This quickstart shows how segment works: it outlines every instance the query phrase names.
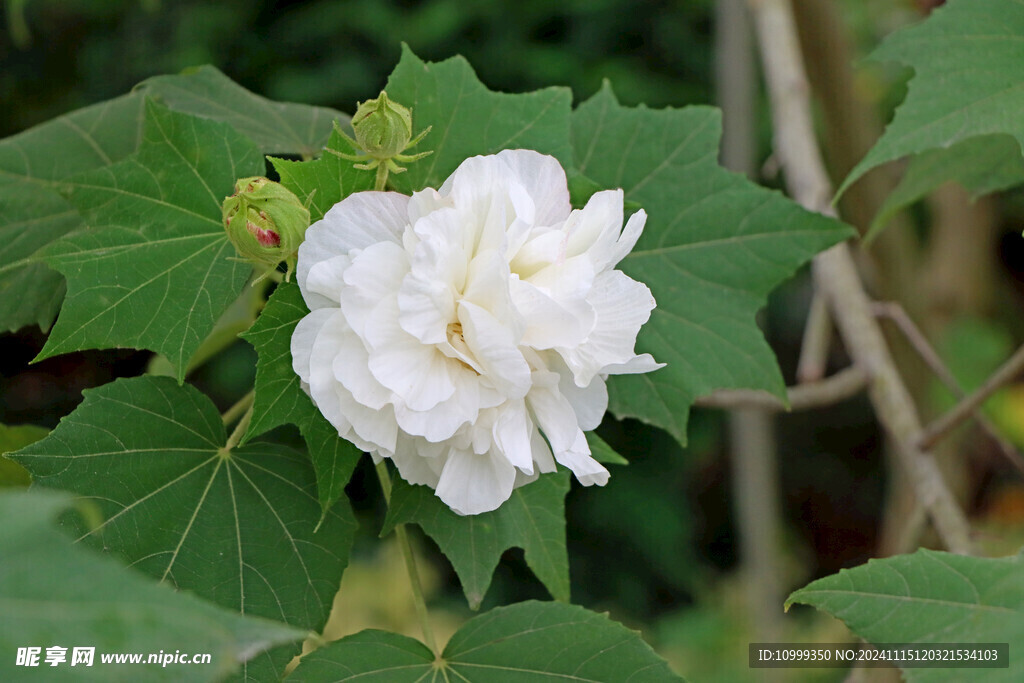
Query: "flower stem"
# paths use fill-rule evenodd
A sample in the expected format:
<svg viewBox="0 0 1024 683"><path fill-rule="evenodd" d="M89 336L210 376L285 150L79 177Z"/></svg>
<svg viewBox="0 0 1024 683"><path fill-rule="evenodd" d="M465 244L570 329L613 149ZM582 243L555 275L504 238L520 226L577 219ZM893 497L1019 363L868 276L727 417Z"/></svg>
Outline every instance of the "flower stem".
<svg viewBox="0 0 1024 683"><path fill-rule="evenodd" d="M395 528L395 535L403 555L410 580L416 611L421 624L425 643L436 657L440 656L430 623L422 585L411 545L404 524L397 524ZM390 505L391 492L392 486L389 472L385 461L381 460L376 466L377 473L386 502Z"/></svg>
<svg viewBox="0 0 1024 683"><path fill-rule="evenodd" d="M389 174L389 170L387 166L387 162L383 160L377 167L375 185L375 191L384 191L386 188L387 179Z"/></svg>

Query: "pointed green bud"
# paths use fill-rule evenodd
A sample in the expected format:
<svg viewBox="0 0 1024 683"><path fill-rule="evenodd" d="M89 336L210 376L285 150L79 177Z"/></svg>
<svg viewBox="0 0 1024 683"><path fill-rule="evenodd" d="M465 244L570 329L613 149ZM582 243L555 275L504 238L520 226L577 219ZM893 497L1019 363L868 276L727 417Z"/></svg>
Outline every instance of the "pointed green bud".
<svg viewBox="0 0 1024 683"><path fill-rule="evenodd" d="M359 105L351 123L354 130L356 143L362 151L372 158L383 160L394 158L406 149L412 138L412 115L410 110L388 98L387 93L382 91L378 98L365 101Z"/></svg>
<svg viewBox="0 0 1024 683"><path fill-rule="evenodd" d="M290 279L290 274L294 270L298 250L310 222L310 212L295 195L280 184L263 177L253 177L237 180L234 194L224 199L222 213L227 234L241 257L270 271L282 261L287 263L286 279Z"/></svg>

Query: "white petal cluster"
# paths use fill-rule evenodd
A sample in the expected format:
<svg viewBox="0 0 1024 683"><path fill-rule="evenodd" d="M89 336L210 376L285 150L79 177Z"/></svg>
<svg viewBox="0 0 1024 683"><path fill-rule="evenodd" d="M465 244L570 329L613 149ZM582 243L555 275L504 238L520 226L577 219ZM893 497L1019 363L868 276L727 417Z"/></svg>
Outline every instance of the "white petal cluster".
<svg viewBox="0 0 1024 683"><path fill-rule="evenodd" d="M445 503L461 515L495 510L521 485L562 463L585 485L605 484L610 474L592 456L583 432L597 427L609 402L604 379L611 374L646 372L661 367L649 354L634 354L635 337L656 304L649 289L614 268L636 243L647 216L639 210L623 228L623 191L597 192L581 210L571 210L565 173L556 159L528 150L509 150L464 161L439 190L427 189L409 196L391 192L360 192L345 198L309 229L298 253L297 279L310 313L296 326L291 345L294 369L319 410L345 437L378 460L389 457L407 482L431 486Z"/></svg>

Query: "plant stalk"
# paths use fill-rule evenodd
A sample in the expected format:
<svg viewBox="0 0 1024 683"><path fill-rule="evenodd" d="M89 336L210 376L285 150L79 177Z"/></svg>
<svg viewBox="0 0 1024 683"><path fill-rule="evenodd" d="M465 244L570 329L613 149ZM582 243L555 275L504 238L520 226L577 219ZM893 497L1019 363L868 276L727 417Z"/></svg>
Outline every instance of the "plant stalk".
<svg viewBox="0 0 1024 683"><path fill-rule="evenodd" d="M437 646L430 622L423 589L415 558L407 532L404 524L396 524L395 529L395 535L402 552L411 586L415 608L420 622L425 644L434 654L436 658L440 658L440 651ZM379 479L386 503L390 505L392 485L386 461L382 460L376 464L376 471Z"/></svg>

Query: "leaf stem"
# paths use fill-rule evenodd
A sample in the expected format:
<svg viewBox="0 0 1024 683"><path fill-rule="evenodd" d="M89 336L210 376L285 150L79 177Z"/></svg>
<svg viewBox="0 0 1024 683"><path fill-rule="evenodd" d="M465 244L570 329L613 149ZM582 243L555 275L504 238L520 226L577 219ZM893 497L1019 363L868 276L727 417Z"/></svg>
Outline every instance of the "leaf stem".
<svg viewBox="0 0 1024 683"><path fill-rule="evenodd" d="M231 451L239 442L250 424L253 413L254 403L250 403L244 414L238 424L230 435L224 449L226 451Z"/></svg>
<svg viewBox="0 0 1024 683"><path fill-rule="evenodd" d="M430 622L421 581L409 538L404 524L396 524L395 529L395 535L402 552L410 580L415 607L421 626L425 643L434 654L436 658L440 658L440 652L437 645ZM392 488L390 475L385 461L381 460L376 466L376 470L386 502L390 505L391 493Z"/></svg>
<svg viewBox="0 0 1024 683"><path fill-rule="evenodd" d="M226 427L240 418L254 403L255 389L252 389L245 395L223 413L221 417L223 425Z"/></svg>

